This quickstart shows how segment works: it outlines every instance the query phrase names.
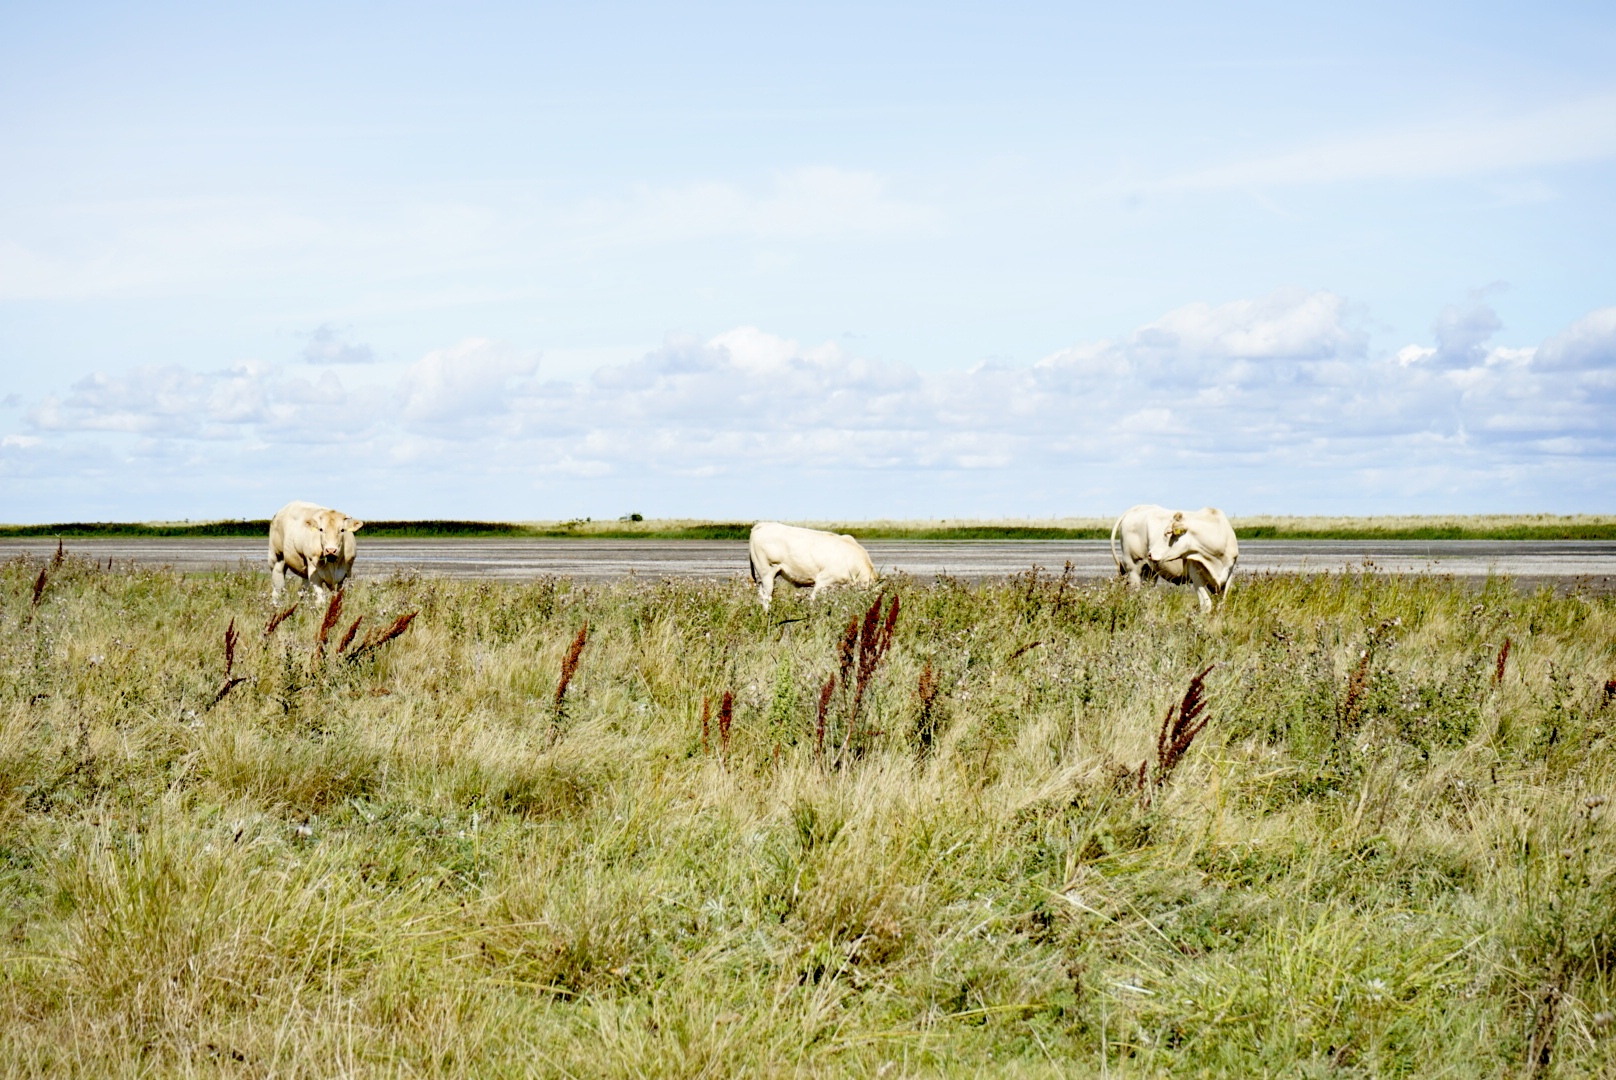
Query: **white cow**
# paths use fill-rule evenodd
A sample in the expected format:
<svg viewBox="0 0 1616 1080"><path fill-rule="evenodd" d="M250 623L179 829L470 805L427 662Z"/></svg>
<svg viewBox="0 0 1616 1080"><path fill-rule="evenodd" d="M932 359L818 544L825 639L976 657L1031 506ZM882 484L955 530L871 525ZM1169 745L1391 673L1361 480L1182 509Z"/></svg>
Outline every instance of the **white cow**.
<svg viewBox="0 0 1616 1080"><path fill-rule="evenodd" d="M812 599L825 587L846 584L869 584L875 581L875 570L867 551L851 536L769 522L759 522L750 530L749 553L752 577L758 582L760 599L765 609L770 607L776 577L783 574L788 582L798 587L813 586Z"/></svg>
<svg viewBox="0 0 1616 1080"><path fill-rule="evenodd" d="M282 508L270 522L269 550L274 598L278 601L285 591L285 575L288 570L310 583L317 603L324 603L326 590L339 591L351 570L356 551L354 534L364 523L337 511L302 501L292 501Z"/></svg>
<svg viewBox="0 0 1616 1080"><path fill-rule="evenodd" d="M1226 516L1217 508L1205 508L1199 511L1171 511L1157 505L1140 505L1127 510L1118 520L1111 533L1112 553L1120 574L1126 576L1132 586L1140 585L1143 573L1178 584L1195 584L1203 613L1212 610L1213 596L1225 593L1238 558L1238 541Z"/></svg>

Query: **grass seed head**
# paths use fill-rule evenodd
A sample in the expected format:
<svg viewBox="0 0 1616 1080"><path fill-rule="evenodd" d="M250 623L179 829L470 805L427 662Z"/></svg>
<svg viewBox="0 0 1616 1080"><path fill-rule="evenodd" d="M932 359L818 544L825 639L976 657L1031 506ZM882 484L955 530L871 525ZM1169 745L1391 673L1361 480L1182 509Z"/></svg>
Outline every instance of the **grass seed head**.
<svg viewBox="0 0 1616 1080"><path fill-rule="evenodd" d="M266 625L262 635L266 638L273 634L280 625L295 612L296 608L295 602L291 607L272 616Z"/></svg>
<svg viewBox="0 0 1616 1080"><path fill-rule="evenodd" d="M341 639L337 649L338 654L345 652L353 640L359 627L365 617L361 613L351 624Z"/></svg>
<svg viewBox="0 0 1616 1080"><path fill-rule="evenodd" d="M721 757L727 766L730 758L730 746L731 728L733 720L733 692L726 690L721 699L717 720L719 729L721 752Z"/></svg>
<svg viewBox="0 0 1616 1080"><path fill-rule="evenodd" d="M569 685L577 670L583 650L587 642L589 626L587 620L579 630L563 659L554 699L555 710L559 713L563 710L565 696Z"/></svg>
<svg viewBox="0 0 1616 1080"><path fill-rule="evenodd" d="M323 655L330 632L337 624L340 618L343 602L343 595L342 591L335 591L332 595L321 623L317 631L315 653L317 657Z"/></svg>

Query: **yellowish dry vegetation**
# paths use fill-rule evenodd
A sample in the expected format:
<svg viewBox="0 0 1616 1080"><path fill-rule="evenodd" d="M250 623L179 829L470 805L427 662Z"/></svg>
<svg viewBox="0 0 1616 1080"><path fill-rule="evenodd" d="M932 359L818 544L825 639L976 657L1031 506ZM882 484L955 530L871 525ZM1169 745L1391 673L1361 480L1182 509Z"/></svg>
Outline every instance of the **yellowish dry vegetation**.
<svg viewBox="0 0 1616 1080"><path fill-rule="evenodd" d="M766 616L743 583L491 584L405 579L354 583L322 658L312 648L323 611L299 610L270 634L267 578L103 569L71 557L54 569L20 559L0 569L0 1074L128 1076L847 1075L1584 1075L1610 1069L1616 945L1616 840L1606 822L1616 769L1616 600L1420 578L1268 577L1247 581L1207 620L1188 593L1028 577L991 585L885 583L901 603L890 651L870 675L856 730L843 684L829 698L824 751L816 751L817 701L848 629L877 595L844 591L813 607L787 596ZM1138 787L1165 711L1207 664L1208 725L1161 789ZM409 630L354 662L335 644L356 615L365 633L415 610ZM726 690L735 695L729 758L700 720ZM576 672L558 708L557 677L587 622ZM241 631L226 695L224 631Z"/></svg>

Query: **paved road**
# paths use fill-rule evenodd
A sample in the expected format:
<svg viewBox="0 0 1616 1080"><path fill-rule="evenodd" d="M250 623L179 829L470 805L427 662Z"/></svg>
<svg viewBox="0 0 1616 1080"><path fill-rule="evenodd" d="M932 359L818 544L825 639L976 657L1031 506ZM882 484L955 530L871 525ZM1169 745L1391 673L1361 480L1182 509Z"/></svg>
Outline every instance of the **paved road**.
<svg viewBox="0 0 1616 1080"><path fill-rule="evenodd" d="M417 540L361 538L356 572L361 576L383 576L399 571L466 579L521 580L548 574L593 579L684 577L722 578L747 573L746 544L735 541L556 540ZM1338 571L1346 567L1389 573L1436 573L1476 579L1492 573L1507 574L1525 583L1581 584L1602 591L1616 591L1616 541L1515 542L1479 541L1250 541L1241 542L1240 573ZM1035 564L1057 573L1069 559L1078 577L1093 579L1115 573L1107 541L875 541L867 544L878 569L928 577L945 573L970 580L1023 572ZM94 557L195 571L265 566L265 542L253 539L87 539L68 542L68 551ZM54 539L0 539L0 560L28 553L38 557L55 551Z"/></svg>

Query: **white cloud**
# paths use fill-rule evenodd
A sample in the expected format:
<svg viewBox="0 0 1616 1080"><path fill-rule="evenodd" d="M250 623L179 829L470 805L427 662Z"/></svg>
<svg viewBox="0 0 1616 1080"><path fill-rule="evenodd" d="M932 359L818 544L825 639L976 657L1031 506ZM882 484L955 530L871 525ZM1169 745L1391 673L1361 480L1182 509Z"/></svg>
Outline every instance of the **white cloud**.
<svg viewBox="0 0 1616 1080"><path fill-rule="evenodd" d="M204 476L262 461L306 460L311 448L342 448L332 465L378 478L407 473L415 496L433 484L477 488L494 500L522 485L587 483L600 492L653 482L664 490L774 491L824 484L840 491L859 477L888 476L907 493L987 475L1006 498L1032 483L1111 491L1245 475L1247 490L1270 490L1283 477L1346 475L1369 490L1394 491L1432 483L1491 496L1508 483L1531 495L1548 476L1579 467L1607 474L1616 446L1608 421L1616 402L1616 308L1594 311L1539 346L1497 345L1498 317L1478 298L1442 311L1433 326L1433 341L1382 354L1369 348L1353 305L1333 293L1283 290L1253 300L1183 306L1120 338L1063 348L1028 366L983 363L971 369L932 374L855 355L836 342L807 346L748 325L706 339L676 338L632 361L602 364L581 381L542 380L538 358L501 343L475 338L427 354L397 377L371 367L377 381L349 386L329 368L310 380L292 368L245 362L207 373L171 366L87 379L34 405L24 431L4 436L3 448L80 462L101 439L152 475ZM1289 489L1299 499L1324 499L1341 488L1312 480Z"/></svg>
<svg viewBox="0 0 1616 1080"><path fill-rule="evenodd" d="M1575 371L1616 371L1616 306L1599 309L1583 317L1565 331L1546 340L1538 351L1535 363L1548 370Z"/></svg>
<svg viewBox="0 0 1616 1080"><path fill-rule="evenodd" d="M527 381L538 369L539 357L521 354L504 344L475 337L452 347L428 353L406 371L402 386L402 416L406 422L428 425L482 422L507 411L513 397L527 388Z"/></svg>
<svg viewBox="0 0 1616 1080"><path fill-rule="evenodd" d="M368 344L345 341L343 332L333 325L328 323L322 325L308 335L308 342L299 355L302 362L313 365L338 364L360 364L373 363L377 359L374 352Z"/></svg>

